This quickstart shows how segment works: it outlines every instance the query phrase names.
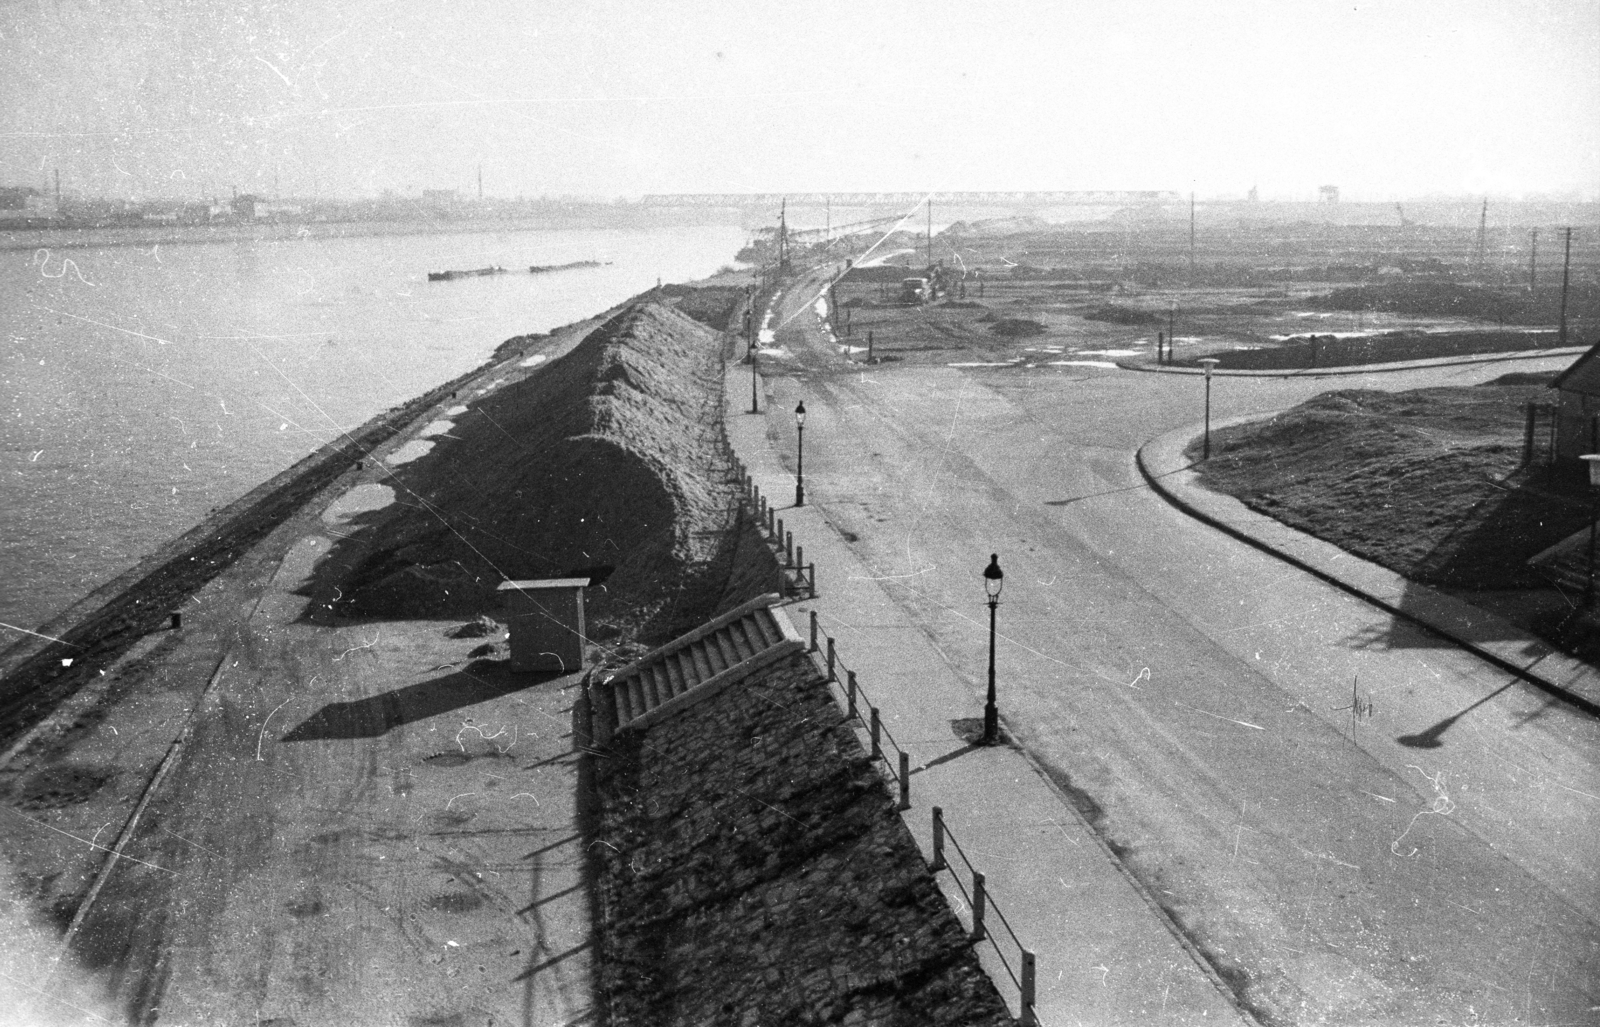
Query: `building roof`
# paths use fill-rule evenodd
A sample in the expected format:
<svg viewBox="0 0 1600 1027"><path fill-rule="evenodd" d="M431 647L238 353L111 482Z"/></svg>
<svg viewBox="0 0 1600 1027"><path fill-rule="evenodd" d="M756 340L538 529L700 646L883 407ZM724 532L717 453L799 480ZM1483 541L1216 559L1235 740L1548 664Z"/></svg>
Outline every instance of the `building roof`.
<svg viewBox="0 0 1600 1027"><path fill-rule="evenodd" d="M1600 395L1600 361L1595 360L1600 351L1600 341L1580 356L1550 383L1551 388L1573 391L1593 395Z"/></svg>

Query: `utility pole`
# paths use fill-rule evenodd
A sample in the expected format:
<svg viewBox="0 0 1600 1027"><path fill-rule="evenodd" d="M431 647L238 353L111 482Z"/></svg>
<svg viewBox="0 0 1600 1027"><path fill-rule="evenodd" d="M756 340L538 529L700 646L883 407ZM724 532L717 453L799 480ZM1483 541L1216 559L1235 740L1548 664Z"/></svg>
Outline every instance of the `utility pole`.
<svg viewBox="0 0 1600 1027"><path fill-rule="evenodd" d="M1531 232L1530 261L1529 291L1532 295L1536 290L1536 279L1537 257L1538 229L1534 228Z"/></svg>
<svg viewBox="0 0 1600 1027"><path fill-rule="evenodd" d="M1568 226L1564 231L1564 258L1558 345L1565 346L1567 339L1567 307L1570 264L1570 246L1572 229Z"/></svg>
<svg viewBox="0 0 1600 1027"><path fill-rule="evenodd" d="M1191 208L1190 231L1189 262L1190 282L1192 286L1195 276L1196 218L1195 193L1191 190Z"/></svg>
<svg viewBox="0 0 1600 1027"><path fill-rule="evenodd" d="M1477 245L1477 263L1480 277L1486 272L1486 232L1487 198L1484 198L1480 215L1480 224Z"/></svg>
<svg viewBox="0 0 1600 1027"><path fill-rule="evenodd" d="M787 240L786 217L786 196L781 200L780 213L779 238L779 251L778 268L780 275L787 262L786 244Z"/></svg>

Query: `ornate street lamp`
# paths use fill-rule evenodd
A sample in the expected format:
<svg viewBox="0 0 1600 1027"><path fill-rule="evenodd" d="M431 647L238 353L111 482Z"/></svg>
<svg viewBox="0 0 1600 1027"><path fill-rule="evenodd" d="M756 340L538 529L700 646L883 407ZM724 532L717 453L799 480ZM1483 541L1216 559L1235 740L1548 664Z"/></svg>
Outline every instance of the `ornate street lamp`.
<svg viewBox="0 0 1600 1027"><path fill-rule="evenodd" d="M1205 421L1203 451L1203 460L1209 460L1210 448L1210 423L1212 370L1220 361L1216 358L1207 357L1197 361L1204 367L1205 375Z"/></svg>
<svg viewBox="0 0 1600 1027"><path fill-rule="evenodd" d="M797 406L794 413L797 429L797 469L795 506L804 506L803 451L803 431L806 415L803 400Z"/></svg>
<svg viewBox="0 0 1600 1027"><path fill-rule="evenodd" d="M989 647L988 686L984 717L984 731L981 745L992 745L996 743L998 731L998 718L996 702L995 663L995 638L996 608L1003 586L1003 573L998 564L997 554L991 554L991 561L983 572L984 582L990 616L989 621Z"/></svg>

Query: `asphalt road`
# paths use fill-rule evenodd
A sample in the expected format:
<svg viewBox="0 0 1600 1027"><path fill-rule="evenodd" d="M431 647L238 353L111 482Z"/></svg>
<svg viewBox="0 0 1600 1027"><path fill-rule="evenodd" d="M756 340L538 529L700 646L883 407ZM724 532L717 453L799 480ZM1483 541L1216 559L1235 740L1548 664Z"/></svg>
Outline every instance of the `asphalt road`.
<svg viewBox="0 0 1600 1027"><path fill-rule="evenodd" d="M1001 710L1008 726L1091 816L1179 924L1270 1021L1288 1024L1600 1023L1600 724L1367 604L1184 516L1147 490L1133 460L1145 440L1202 417L1201 379L1073 366L1021 370L904 363L850 367L817 328L814 285L794 287L777 305L777 347L794 355L763 362L774 410L806 402L806 492L973 686L975 712L981 708L988 644L981 570L995 551L1006 573L998 654ZM1218 378L1212 415L1219 418L1288 407L1324 389L1466 384L1507 373L1507 365L1465 365L1331 380ZM793 457L792 424L772 418L773 443ZM1436 748L1401 743L1431 729ZM1553 361L1516 363L1516 371L1560 365Z"/></svg>

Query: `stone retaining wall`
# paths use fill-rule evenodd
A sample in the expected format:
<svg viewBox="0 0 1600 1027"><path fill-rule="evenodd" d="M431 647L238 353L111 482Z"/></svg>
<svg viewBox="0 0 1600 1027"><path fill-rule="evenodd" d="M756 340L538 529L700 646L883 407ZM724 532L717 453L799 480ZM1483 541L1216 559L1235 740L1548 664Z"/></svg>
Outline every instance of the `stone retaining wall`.
<svg viewBox="0 0 1600 1027"><path fill-rule="evenodd" d="M896 811L887 791L808 656L797 654L703 704L640 732L625 731L594 761L598 811L589 848L595 862L598 914L597 990L610 1024L774 1025L778 1024L1005 1025L1012 1021Z"/></svg>

